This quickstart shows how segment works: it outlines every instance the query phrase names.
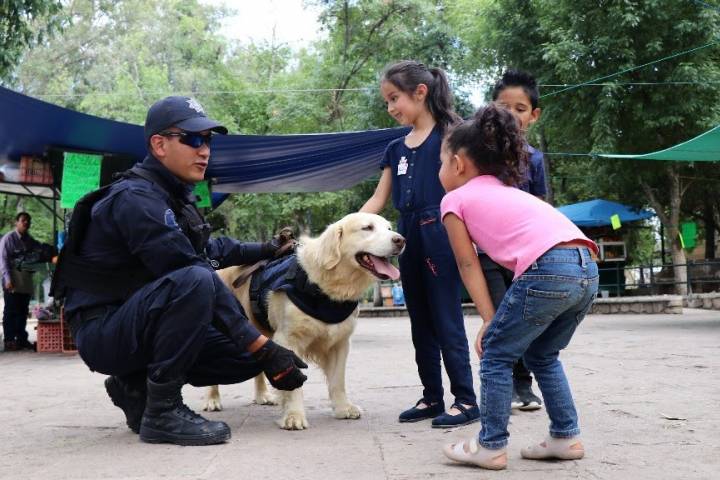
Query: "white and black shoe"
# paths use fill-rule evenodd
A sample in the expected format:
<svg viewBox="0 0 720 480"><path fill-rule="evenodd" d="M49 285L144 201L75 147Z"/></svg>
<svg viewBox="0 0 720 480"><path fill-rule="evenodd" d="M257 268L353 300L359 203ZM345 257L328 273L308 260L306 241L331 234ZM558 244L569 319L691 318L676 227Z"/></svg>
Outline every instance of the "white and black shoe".
<svg viewBox="0 0 720 480"><path fill-rule="evenodd" d="M540 409L542 406L542 400L533 393L531 385L513 385L513 393L511 403L511 408L523 411L532 411Z"/></svg>

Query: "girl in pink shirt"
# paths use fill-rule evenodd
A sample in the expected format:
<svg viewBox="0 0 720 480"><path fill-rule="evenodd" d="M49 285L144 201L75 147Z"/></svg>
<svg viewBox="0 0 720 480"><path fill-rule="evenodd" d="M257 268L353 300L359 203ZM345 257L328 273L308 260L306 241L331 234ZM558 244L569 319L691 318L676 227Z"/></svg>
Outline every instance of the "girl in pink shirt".
<svg viewBox="0 0 720 480"><path fill-rule="evenodd" d="M506 447L509 435L507 429L511 405L513 363L522 356L527 367L534 373L543 396L550 421L549 436L539 444L522 449L521 456L530 459L580 459L584 454L572 394L558 357L560 351L567 346L576 328L589 310L597 292L598 272L590 251L597 253L597 246L563 215L545 202L515 187L525 176L527 154L519 128L512 114L504 109L491 105L479 110L474 117L449 131L443 141L439 178L447 193L441 203L441 213L462 279L483 320L474 346L481 359L480 372L481 386L480 419L482 426L477 438L445 446L444 453L451 459L489 469L504 469L507 464ZM476 252L475 244L498 263L514 272L514 281L495 312Z"/></svg>

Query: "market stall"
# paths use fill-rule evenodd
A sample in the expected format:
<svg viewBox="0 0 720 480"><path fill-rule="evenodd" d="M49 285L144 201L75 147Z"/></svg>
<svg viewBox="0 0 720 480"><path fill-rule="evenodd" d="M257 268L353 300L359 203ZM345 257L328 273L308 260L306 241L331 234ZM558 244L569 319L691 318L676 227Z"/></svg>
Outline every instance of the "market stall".
<svg viewBox="0 0 720 480"><path fill-rule="evenodd" d="M600 250L598 265L600 277L600 289L603 294L619 296L623 294L625 289L625 268L627 261L627 247L624 235L627 230L623 230L622 226L639 222L656 215L651 211L634 209L616 202L598 199L588 201L557 208L564 214L590 238L598 244Z"/></svg>

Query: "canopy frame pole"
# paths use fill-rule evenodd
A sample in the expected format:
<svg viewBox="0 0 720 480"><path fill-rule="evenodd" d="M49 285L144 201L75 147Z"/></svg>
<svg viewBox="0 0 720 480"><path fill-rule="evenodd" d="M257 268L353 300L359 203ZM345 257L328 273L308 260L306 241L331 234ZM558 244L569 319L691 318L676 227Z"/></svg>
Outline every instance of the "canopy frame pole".
<svg viewBox="0 0 720 480"><path fill-rule="evenodd" d="M59 217L57 213L54 208L49 205L38 195L37 195L25 185L23 183L22 187L27 191L29 196L36 199L39 203L52 213L53 217L53 225L55 230L57 220ZM57 190L53 189L54 194L53 197L53 207L55 204L55 198L57 194Z"/></svg>

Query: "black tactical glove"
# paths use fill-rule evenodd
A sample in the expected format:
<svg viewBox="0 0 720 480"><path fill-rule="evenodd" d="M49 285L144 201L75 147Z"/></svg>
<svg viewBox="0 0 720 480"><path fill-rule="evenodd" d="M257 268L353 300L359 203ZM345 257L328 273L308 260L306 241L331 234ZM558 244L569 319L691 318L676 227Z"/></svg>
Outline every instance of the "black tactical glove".
<svg viewBox="0 0 720 480"><path fill-rule="evenodd" d="M307 367L309 366L292 351L281 346L269 339L261 348L251 354L260 363L263 370L271 384L276 388L280 390L293 390L302 386L302 385L308 378L298 369Z"/></svg>
<svg viewBox="0 0 720 480"><path fill-rule="evenodd" d="M265 258L277 258L294 253L297 244L292 229L289 227L285 227L269 241L262 244L262 253Z"/></svg>

